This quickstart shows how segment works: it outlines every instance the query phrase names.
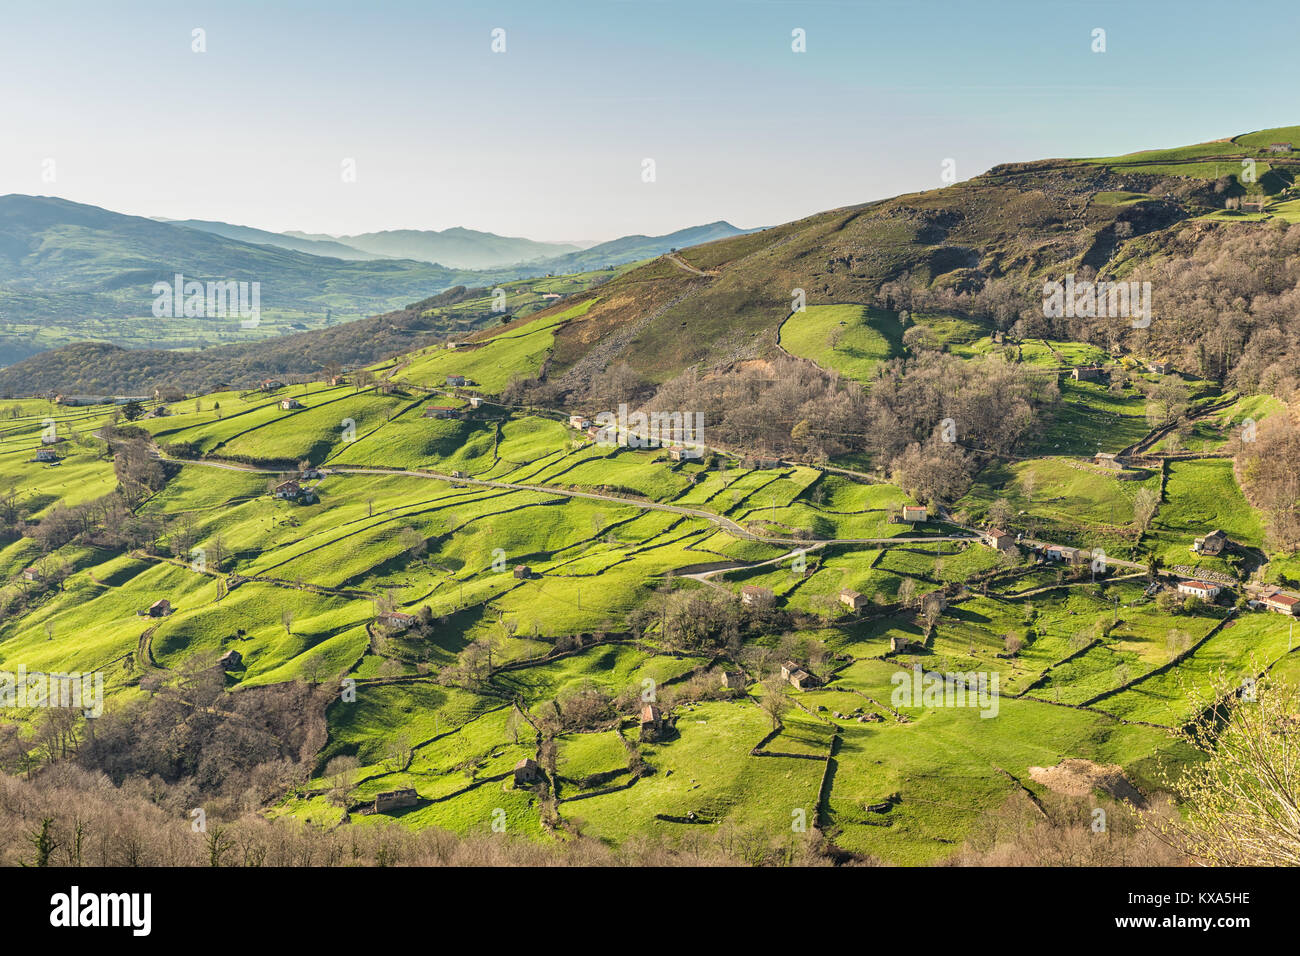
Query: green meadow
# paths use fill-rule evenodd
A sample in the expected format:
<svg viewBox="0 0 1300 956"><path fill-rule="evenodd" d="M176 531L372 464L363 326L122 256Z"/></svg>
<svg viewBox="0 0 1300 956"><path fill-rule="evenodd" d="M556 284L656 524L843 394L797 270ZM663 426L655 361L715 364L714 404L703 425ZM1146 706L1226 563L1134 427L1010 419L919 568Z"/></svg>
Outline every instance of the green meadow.
<svg viewBox="0 0 1300 956"><path fill-rule="evenodd" d="M791 354L810 359L849 378L862 382L870 381L874 371L882 362L903 354L902 326L896 313L865 306L847 305L808 306L804 311L793 313L780 328L780 344Z"/></svg>
<svg viewBox="0 0 1300 956"><path fill-rule="evenodd" d="M340 686L324 712L326 736L306 775L265 812L325 826L399 825L480 834L499 828L544 842L577 832L612 842L758 834L765 844L784 844L817 827L841 849L890 864L942 863L1008 807L1049 793L1030 774L1070 757L1117 764L1140 789L1155 790L1158 766L1191 758L1173 734L1215 679L1295 666L1281 616L1155 601L1143 576L1123 567L1100 576L999 554L971 537L1003 499L1015 530L1124 557L1236 573L1235 559L1194 559L1187 546L1216 526L1248 549L1265 545L1265 519L1244 499L1227 457L1179 458L1122 479L1090 461L1149 435L1141 392L1070 379L1020 457L989 461L944 518L913 526L893 520L912 498L896 485L800 464L752 469L727 456L675 464L661 450L601 447L546 410L510 408L493 400L514 377L537 374L565 324L591 308L595 298L380 364L373 384L293 384L271 393L224 391L146 409L137 423L160 448L166 479L136 504L131 546L15 538L0 545L0 667L104 672L108 708L128 706L237 650L225 679L230 694L258 694L291 682ZM115 411L26 400L0 404L0 478L32 522L107 496L120 480L100 431ZM784 320L783 348L866 384L883 362L907 355L898 314L850 304L811 307ZM1050 374L1109 358L1094 346L1043 340L996 345L989 326L954 315L921 312L907 320L924 342L969 359L997 352ZM1235 395L1231 405L1193 420L1181 447L1200 454L1228 449L1246 423L1285 413L1276 399ZM995 709L895 699L913 672L997 675ZM788 656L815 673L818 684L794 689L774 724L769 677ZM269 491L304 460L323 471L310 502L276 499ZM669 724L659 739L640 739L638 716L647 701L662 707ZM391 813L369 813L377 794L411 787L417 804ZM1143 490L1160 496L1150 527L1138 534L1133 503ZM1296 556L1275 554L1270 580L1300 580ZM332 794L339 759L356 762L344 803ZM691 644L690 627L713 614L722 637ZM524 759L542 763L545 787L513 779ZM417 625L394 631L379 620L387 608L416 615ZM53 422L58 465L32 461ZM755 587L771 592L771 609L745 606L740 595ZM426 417L427 405L453 405L457 418ZM1128 205L1146 197L1118 192L1098 201ZM172 612L156 619L143 612L162 599ZM854 611L840 597L846 589L866 598ZM741 676L743 688L721 686L722 671ZM1202 382L1199 407L1218 399ZM917 600L942 591L942 606ZM449 389L451 374L474 384ZM40 714L19 715L33 731Z"/></svg>

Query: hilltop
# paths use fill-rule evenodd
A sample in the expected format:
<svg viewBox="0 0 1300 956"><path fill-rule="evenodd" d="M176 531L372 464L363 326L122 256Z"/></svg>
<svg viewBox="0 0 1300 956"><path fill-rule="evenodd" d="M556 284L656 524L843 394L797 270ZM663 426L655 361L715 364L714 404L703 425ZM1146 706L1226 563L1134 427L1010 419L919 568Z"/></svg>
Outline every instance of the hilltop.
<svg viewBox="0 0 1300 956"><path fill-rule="evenodd" d="M1211 328L1161 319L1137 331L1113 322L1049 321L1041 317L1041 283L1072 275L1151 280L1158 315L1218 304L1193 304L1184 278L1245 235L1286 222L1300 200L1290 198L1300 153L1284 153L1269 144L1300 139L1297 128L1281 128L1195 146L1102 159L1052 160L998 166L983 175L947 187L823 213L783 225L743 234L722 222L647 241L634 237L579 252L554 262L601 264L609 256L637 255L670 240L684 244L621 274L594 272L588 283L610 278L590 308L554 329L555 343L537 384L558 401L576 404L641 397L692 369L722 369L782 355L781 330L799 298L809 307L852 302L960 318L978 335L1009 334L1078 340L1171 359L1216 378L1225 375L1221 349L1204 344ZM135 262L123 249L152 255L158 243L186 236L183 259L213 270L233 251L262 268L268 255L307 282L320 283L317 259L61 202L10 197L5 208L38 234L117 237L72 270L28 242L19 256L10 240L9 269L33 282L48 273L77 296L99 283L120 286L120 270ZM76 391L152 386L164 358L157 354L95 353L110 359L88 376L84 346L69 352L50 351L39 360L50 387ZM277 373L314 371L292 360L294 352L349 362L332 343L363 338L375 326L409 326L411 310L405 307L349 332L333 332L316 347L309 332L268 347ZM243 363L241 345L201 358L172 359L189 386L239 379L239 371L219 372L222 362ZM427 282L451 284L450 272L428 277L413 262L335 263L336 269L394 269L404 279L370 285L376 294ZM38 376L22 364L0 372L0 391L22 395L37 387ZM611 393L599 379L611 365L627 369L622 394ZM483 305L462 331L493 324L500 316ZM419 340L384 337L382 348L418 347ZM354 298L364 290L340 276L323 281L347 286ZM355 360L368 362L380 353L363 346ZM685 243L719 234L725 236L685 248ZM901 356L901 343L881 358ZM1242 160L1254 161L1253 177Z"/></svg>
<svg viewBox="0 0 1300 956"><path fill-rule="evenodd" d="M387 257L366 252L327 236L314 237L295 233L281 233L217 221L191 219L179 220L158 219L158 221L218 235L243 242L280 247L316 256L330 257L346 260L368 260Z"/></svg>
<svg viewBox="0 0 1300 956"><path fill-rule="evenodd" d="M548 259L536 265L550 271L560 273L593 270L659 256L671 251L734 236L747 234L755 230L742 230L723 220L713 223L684 229L660 236L633 235L593 245L584 249Z"/></svg>
<svg viewBox="0 0 1300 956"><path fill-rule="evenodd" d="M592 376L611 363L626 365L644 386L662 383L694 367L716 368L780 354L779 333L800 289L807 305L846 303L909 305L966 316L988 330L1008 331L1023 319L1022 330L1067 337L1119 334L1126 347L1199 362L1199 332L1161 321L1144 331L1048 329L1034 315L1041 309L1041 284L1068 274L1146 280L1174 262L1206 261L1242 231L1289 222L1300 208L1292 187L1300 152L1279 152L1270 144L1300 141L1300 130L1288 126L1201 145L1099 159L1053 160L1008 164L949 187L826 212L780 226L744 233L723 222L658 237L629 237L535 264L535 271L563 273L607 269L610 263L656 256L613 282L590 312L559 329L545 379L576 403L591 398ZM55 274L64 297L95 295L96 284L120 285L125 262L101 251L68 271L65 255L47 264L42 253L28 251L8 261L30 283ZM411 262L337 263L330 269L396 269L402 283L360 284L352 278L325 278L354 297L420 286L422 295L458 280L467 286L495 284L499 276L428 274ZM178 227L86 208L71 208L80 229L116 236L109 250L173 239ZM71 204L11 197L10 208L27 209L65 242ZM284 266L307 271L300 281L321 283L318 260L240 243L236 250L250 268L258 256L290 256ZM197 241L175 257L207 269L227 268L230 247ZM0 389L21 394L28 376L21 370L0 373ZM1155 283L1157 311L1174 309L1172 281ZM52 353L45 358L55 369L75 366ZM156 359L140 356L141 368Z"/></svg>
<svg viewBox="0 0 1300 956"><path fill-rule="evenodd" d="M600 304L559 332L549 378L581 399L591 367L621 360L648 383L659 383L693 366L712 367L776 354L778 329L792 311L796 290L803 290L807 305L877 302L890 282L925 294L925 302L1008 329L1026 314L1041 313L1042 282L1071 273L1130 278L1171 258L1195 260L1200 246L1215 246L1236 227L1289 222L1300 206L1292 188L1300 153L1273 154L1265 144L1280 138L1300 144L1300 129L1283 128L1198 147L1102 160L1054 160L1004 165L953 186L828 212L752 234L708 243L634 270L607 289ZM1158 322L1147 332L1124 336L1135 346L1182 351L1183 330ZM1242 158L1257 157L1257 182L1242 182ZM1252 198L1264 203L1260 214L1226 208Z"/></svg>

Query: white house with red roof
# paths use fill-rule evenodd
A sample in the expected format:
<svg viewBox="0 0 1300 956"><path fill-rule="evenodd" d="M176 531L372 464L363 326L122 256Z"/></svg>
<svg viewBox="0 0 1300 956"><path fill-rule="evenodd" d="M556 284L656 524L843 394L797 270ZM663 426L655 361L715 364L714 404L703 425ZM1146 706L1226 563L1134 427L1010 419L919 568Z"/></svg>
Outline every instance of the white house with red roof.
<svg viewBox="0 0 1300 956"><path fill-rule="evenodd" d="M1221 586L1208 582L1196 580L1184 580L1177 584L1178 592L1209 602L1214 600L1218 593L1222 590Z"/></svg>

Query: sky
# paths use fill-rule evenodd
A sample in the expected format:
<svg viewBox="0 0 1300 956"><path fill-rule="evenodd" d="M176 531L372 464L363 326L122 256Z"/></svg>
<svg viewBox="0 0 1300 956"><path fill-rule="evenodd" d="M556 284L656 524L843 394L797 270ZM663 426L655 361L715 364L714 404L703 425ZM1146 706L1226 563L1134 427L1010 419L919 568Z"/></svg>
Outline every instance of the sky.
<svg viewBox="0 0 1300 956"><path fill-rule="evenodd" d="M5 0L0 7L0 192L58 196L136 215L217 220L269 229L344 234L390 229L470 228L549 241L600 241L631 233L657 234L722 219L744 228L784 223L822 210L941 186L946 160L961 180L1002 162L1066 156L1099 156L1199 142L1300 121L1294 40L1300 9L1295 0L1254 0L1248 8L1198 0L1035 0L855 2L848 0L530 0L523 2L436 0L223 0L206 4L187 0ZM493 51L495 30L504 31L504 51ZM1094 52L1096 30L1104 30L1104 52ZM805 51L795 53L795 30L803 31Z"/></svg>

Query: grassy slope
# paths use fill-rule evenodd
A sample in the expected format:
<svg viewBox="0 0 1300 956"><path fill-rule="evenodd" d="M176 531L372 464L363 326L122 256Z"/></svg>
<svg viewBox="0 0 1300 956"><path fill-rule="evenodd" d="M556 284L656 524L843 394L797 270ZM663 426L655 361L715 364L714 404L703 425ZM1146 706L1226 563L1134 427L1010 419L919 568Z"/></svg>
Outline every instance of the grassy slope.
<svg viewBox="0 0 1300 956"><path fill-rule="evenodd" d="M136 697L141 669L128 674L121 663L153 622L149 650L163 669L195 655L238 649L245 658L235 688L351 670L358 678L376 677L387 655L375 653L366 630L374 609L366 597L298 591L295 581L394 595L400 607L429 604L442 619L432 640L403 650L397 671L418 677L415 661L443 667L474 637L495 633L499 614L519 628L498 650L504 660L536 656L558 635L612 629L670 570L730 556L762 561L781 551L737 542L705 522L618 505L395 476L334 475L321 483L321 503L299 507L265 497L265 477L188 464L144 510L167 515L193 514L200 547L222 538L230 555L225 570L264 577L219 598L215 578L179 565L66 548L73 571L64 591L47 594L28 614L0 625L0 654L7 666L106 669L111 703ZM903 864L935 861L1013 793L998 768L1025 779L1028 767L1075 755L1122 763L1139 779L1171 742L1160 734L1044 703L1004 700L1000 718L983 721L972 711L921 708L909 725L847 723L827 813L841 845ZM506 480L585 487L620 486L660 500L680 500L733 516L843 535L896 534L885 518L906 498L897 490L804 470L731 472L727 487L711 472L693 487L651 452L609 453L574 441L559 423L521 416L497 426L385 415L372 407L365 439L333 447L334 462L441 469L468 464ZM405 825L477 830L502 806L513 826L542 840L535 802L519 791L476 781L505 771L530 750L512 742L498 699L424 681L363 689L356 706L331 709L328 754L356 751L371 778L359 795L408 784L428 798L456 795L400 816ZM786 826L796 809L814 815L821 763L748 755L768 729L758 708L744 701L701 704L678 712L680 738L641 750L659 772L627 789L561 806L561 815L610 840L682 828L655 817L697 814L744 827ZM920 591L994 567L993 552L977 546L939 544L922 547L838 547L811 556L807 577L780 566L720 578L722 587L770 586L787 605L831 615L818 638L860 660L804 702L836 710L887 697L896 665L880 661L891 633L920 636L907 612L868 627L848 620L834 602L843 586L889 600L909 577ZM1000 671L1009 690L1022 690L1071 651L1072 635L1114 609L1109 598L1066 587L1028 599L992 595L959 600L945 614L926 654L929 667ZM172 441L204 440L249 450L300 450L331 430L298 429L316 408L362 417L379 396L356 390L312 388L304 396L307 412L284 412L268 402L221 395L223 419L178 403L173 416L146 421ZM1203 635L1214 617L1172 619L1141 602L1140 587L1119 587L1123 619L1107 646L1056 672L1034 695L1063 702L1085 700L1163 664L1171 627ZM1048 457L989 474L969 504L1001 492L1064 526L1103 527L1130 499L1134 486ZM501 676L501 687L535 705L590 683L614 692L680 676L703 662L615 646ZM1176 550L1192 527L1210 521L1251 542L1260 532L1233 495L1225 462L1196 461L1173 465L1170 496L1151 535ZM84 430L104 414L31 405L5 429L14 475L24 475L35 501L71 495L59 471L19 462L49 412ZM620 772L627 755L613 730L562 738L559 769L570 797L588 774ZM1279 654L1274 621L1248 617L1189 664L1197 675L1220 663L1242 671L1253 653ZM1137 690L1109 697L1115 710L1168 724L1189 712L1174 690L1139 698ZM795 711L772 749L823 755L829 745L829 724ZM396 775L384 766L384 742L400 731L419 744L412 769ZM1026 607L1035 609L1030 644L1013 662L998 658L1005 634L1026 630ZM275 812L328 820L335 812L316 798L290 799ZM29 545L15 541L0 552L10 576L35 558ZM428 558L411 562L398 535L411 527L430 541ZM507 565L526 560L541 576L525 583L492 566L499 547ZM158 623L134 614L161 595L178 610ZM896 792L901 800L884 823L864 807ZM446 444L411 437L451 426L470 429ZM111 468L88 449L80 454L110 482ZM1034 474L1033 495L1016 491L1028 471Z"/></svg>
<svg viewBox="0 0 1300 956"><path fill-rule="evenodd" d="M616 694L680 678L705 661L656 651L653 636L640 646L610 644L502 673L482 692L438 685L433 677L475 638L497 637L497 661L528 662L561 636L618 632L627 613L656 595L670 573L701 562L772 560L785 549L735 538L703 520L603 502L396 475L333 474L320 484L320 503L302 507L266 497L266 477L193 464L143 507L148 513L191 516L201 548L224 542L226 571L259 577L221 596L215 576L167 562L68 546L58 554L72 572L63 589L37 594L28 611L0 622L0 663L52 668L105 668L113 705L138 696L140 675L121 666L152 624L134 613L162 595L178 608L144 640L161 669L236 647L245 658L234 688L348 672L362 680L403 673L410 684L363 683L357 703L330 708L330 739L321 757L354 752L364 765L360 797L404 785L439 801L399 815L404 825L481 831L501 807L512 830L545 840L535 798L491 779L533 752L530 731L515 739L501 703L518 696L530 710L587 685ZM395 395L320 386L294 390L307 409L283 412L273 397L219 393L142 423L164 441L258 461L322 460L335 467L452 469L540 487L598 489L699 508L783 533L890 538L908 530L887 520L907 496L892 486L864 485L806 468L712 471L666 463L653 452L600 450L553 420L488 406L458 422L422 418L416 385L440 387L449 373L469 375L491 393L549 360L556 376L575 366L602 334L662 309L628 340L629 355L649 377L665 377L709 343L729 336L784 346L860 379L902 348L892 315L862 308L865 275L883 276L948 243L969 242L1023 254L1047 239L1033 229L1049 206L1010 182L1025 171L874 207L834 211L799 223L685 251L687 262L721 274L704 280L661 260L634 269L581 301L478 334L468 349L424 348L390 369L400 389ZM1251 614L1217 633L1182 667L1144 679L1174 654L1168 633L1209 634L1223 612L1168 615L1143 596L1141 583L1057 585L1054 572L1032 572L987 594L956 595L922 652L885 661L891 635L925 639L911 609L870 621L851 620L835 598L844 586L889 602L909 580L917 593L994 569L998 557L979 545L840 545L809 556L809 574L795 573L788 563L719 576L718 587L769 586L783 605L826 615L825 624L805 634L852 658L828 687L799 696L817 715L794 709L769 749L818 756L828 753L834 713L889 700L892 677L915 660L932 669L998 672L1008 693L995 720L963 708L905 707L910 723L838 721L842 740L825 820L839 845L898 863L940 860L1017 792L1002 771L1028 782L1028 769L1075 755L1118 764L1148 787L1157 757L1186 758L1166 733L1063 706L1108 693L1104 711L1171 727L1194 712L1195 702L1178 689L1179 674L1200 681L1220 666L1239 676L1286 651L1280 619ZM560 740L561 816L604 838L700 831L660 815L787 833L797 811L814 820L822 762L750 754L771 728L751 699L679 707L677 738L640 749L656 772L627 789L568 803L585 775L619 772L631 727L565 734ZM1147 433L1140 397L1089 383L1066 383L1060 414L1035 438L1040 458L988 468L961 506L978 515L997 496L1085 544L1122 542L1139 482L1122 482L1063 456L1119 449ZM107 413L21 402L0 425L0 468L37 512L111 489L113 469L86 435ZM1158 516L1139 546L1187 564L1190 538L1218 525L1244 544L1262 543L1261 519L1245 502L1224 459L1172 463ZM432 638L375 645L366 631L381 591L409 610L428 604L437 620ZM987 329L950 315L914 316L953 354L977 356L996 349ZM1097 359L1097 351L1069 342L1025 342L1016 358L1047 370ZM51 469L26 462L49 415L69 434L66 463ZM1207 423L1197 440L1219 440L1244 417L1278 413L1266 402L1246 398ZM26 538L0 549L9 596L27 587L13 576L41 556ZM832 269L806 281L811 249L868 256L858 274ZM985 215L938 237L928 217L958 197ZM314 796L289 795L274 812L333 823L339 812ZM838 298L791 317L783 290L793 282ZM398 774L384 764L386 743L400 733L417 745L413 766ZM1057 668L1102 619L1116 622L1104 644ZM1121 195L1088 214L1099 229L1134 196ZM883 818L866 807L894 794L899 801ZM522 581L505 570L522 561L538 575ZM407 553L411 531L427 543L423 557ZM1026 641L1014 659L1004 656L1008 634ZM344 420L354 421L356 440L344 440ZM501 620L518 629L502 640Z"/></svg>
<svg viewBox="0 0 1300 956"><path fill-rule="evenodd" d="M902 354L901 328L896 314L863 306L837 305L833 306L815 306L803 312L793 314L780 326L780 344L791 354L809 359L857 381L869 381L875 368L884 361Z"/></svg>

